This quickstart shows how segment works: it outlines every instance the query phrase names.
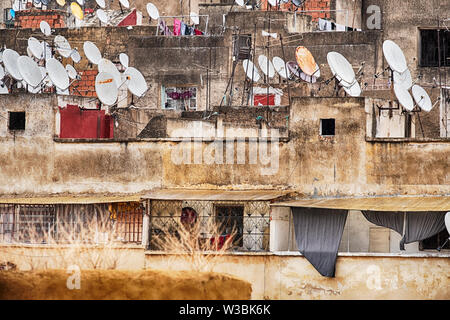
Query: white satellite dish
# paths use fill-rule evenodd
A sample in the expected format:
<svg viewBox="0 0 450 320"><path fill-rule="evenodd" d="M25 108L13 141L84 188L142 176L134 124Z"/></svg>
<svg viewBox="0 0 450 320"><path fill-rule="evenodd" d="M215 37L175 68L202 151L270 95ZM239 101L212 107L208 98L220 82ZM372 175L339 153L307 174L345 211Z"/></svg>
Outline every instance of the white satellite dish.
<svg viewBox="0 0 450 320"><path fill-rule="evenodd" d="M105 0L96 0L97 5L99 5L103 10L105 7Z"/></svg>
<svg viewBox="0 0 450 320"><path fill-rule="evenodd" d="M275 70L273 65L271 61L264 55L260 55L258 58L258 63L260 67L264 74L268 76L269 78L273 78L275 74Z"/></svg>
<svg viewBox="0 0 450 320"><path fill-rule="evenodd" d="M141 72L136 69L137 68L130 67L125 70L124 75L127 77L128 83L127 82L128 89L132 94L139 97L143 96L148 89L148 87L144 77Z"/></svg>
<svg viewBox="0 0 450 320"><path fill-rule="evenodd" d="M20 11L21 7L21 5L20 0L15 0L12 6L12 8L15 12Z"/></svg>
<svg viewBox="0 0 450 320"><path fill-rule="evenodd" d="M394 84L403 86L404 87L409 90L412 87L413 83L410 71L408 68L402 73L400 73L396 71L393 71L393 78Z"/></svg>
<svg viewBox="0 0 450 320"><path fill-rule="evenodd" d="M101 72L96 76L95 83L95 88L97 96L102 103L106 105L112 105L116 103L118 96L118 89L115 83L114 77L110 74L106 72Z"/></svg>
<svg viewBox="0 0 450 320"><path fill-rule="evenodd" d="M5 67L6 72L11 75L11 77L15 79L17 81L21 81L24 79L23 78L19 71L18 66L18 61L19 55L16 51L9 49L5 49L3 53L3 63Z"/></svg>
<svg viewBox="0 0 450 320"><path fill-rule="evenodd" d="M247 59L245 59L244 61L243 59L243 64L244 72L246 72L247 77L254 82L258 82L260 80L260 76L256 66L253 63L253 62Z"/></svg>
<svg viewBox="0 0 450 320"><path fill-rule="evenodd" d="M36 38L32 37L29 37L27 43L28 41L28 47L33 56L39 60L43 58L43 47L41 43Z"/></svg>
<svg viewBox="0 0 450 320"><path fill-rule="evenodd" d="M79 50L74 49L71 54L70 56L73 62L75 63L79 63L81 61L81 57L78 51Z"/></svg>
<svg viewBox="0 0 450 320"><path fill-rule="evenodd" d="M58 36L55 36L54 43L59 54L65 58L67 58L71 55L72 51L71 47L69 43L66 38L60 35L56 35Z"/></svg>
<svg viewBox="0 0 450 320"><path fill-rule="evenodd" d="M277 4L280 2L277 0L268 0L269 4L274 7L278 5Z"/></svg>
<svg viewBox="0 0 450 320"><path fill-rule="evenodd" d="M448 212L447 212L444 219L445 221L445 225L448 233L450 234L450 211Z"/></svg>
<svg viewBox="0 0 450 320"><path fill-rule="evenodd" d="M155 20L159 18L159 12L155 5L154 4L149 2L146 6L147 11L150 17L150 18Z"/></svg>
<svg viewBox="0 0 450 320"><path fill-rule="evenodd" d="M428 112L432 110L433 106L431 100L428 94L423 87L422 87L418 85L414 85L413 87L412 85L412 94L414 99L416 103L423 111Z"/></svg>
<svg viewBox="0 0 450 320"><path fill-rule="evenodd" d="M47 72L51 80L55 86L61 90L66 90L69 86L70 82L69 81L69 77L63 65L57 60L53 58L51 58L46 62L46 66Z"/></svg>
<svg viewBox="0 0 450 320"><path fill-rule="evenodd" d="M128 0L119 0L119 3L123 6L128 9L130 5Z"/></svg>
<svg viewBox="0 0 450 320"><path fill-rule="evenodd" d="M85 41L83 45L84 52L86 57L90 62L94 64L98 64L102 58L100 51L95 44L89 41Z"/></svg>
<svg viewBox="0 0 450 320"><path fill-rule="evenodd" d="M66 71L69 77L69 78L73 80L77 78L78 73L77 72L73 66L69 64L67 64L65 68Z"/></svg>
<svg viewBox="0 0 450 320"><path fill-rule="evenodd" d="M342 86L344 90L349 96L354 97L358 97L360 96L362 91L360 86L358 82L356 80L350 87Z"/></svg>
<svg viewBox="0 0 450 320"><path fill-rule="evenodd" d="M84 0L76 0L79 5L82 6L84 5Z"/></svg>
<svg viewBox="0 0 450 320"><path fill-rule="evenodd" d="M406 59L400 47L394 42L390 40L386 40L383 44L383 52L387 62L392 70L397 72L402 73L407 70L407 64Z"/></svg>
<svg viewBox="0 0 450 320"><path fill-rule="evenodd" d="M413 98L411 96L407 89L400 85L401 86L397 85L394 84L394 91L397 98L399 102L406 110L411 111L413 110L414 106Z"/></svg>
<svg viewBox="0 0 450 320"><path fill-rule="evenodd" d="M101 9L98 9L96 12L96 14L99 19L102 23L107 24L108 22L108 17L105 11Z"/></svg>
<svg viewBox="0 0 450 320"><path fill-rule="evenodd" d="M286 65L283 59L279 57L275 57L272 59L273 65L274 67L277 72L282 78L287 79L289 76L288 71L286 67Z"/></svg>
<svg viewBox="0 0 450 320"><path fill-rule="evenodd" d="M290 75L294 76L298 78L302 77L301 76L301 70L297 63L292 61L288 61L290 62L287 62L287 66L289 71L290 71Z"/></svg>
<svg viewBox="0 0 450 320"><path fill-rule="evenodd" d="M0 65L0 80L4 78L5 74L3 67Z"/></svg>
<svg viewBox="0 0 450 320"><path fill-rule="evenodd" d="M327 55L327 61L334 76L341 82L343 81L342 85L345 87L349 87L353 85L355 81L355 73L351 65L348 61L342 54L335 52L329 52Z"/></svg>
<svg viewBox="0 0 450 320"><path fill-rule="evenodd" d="M200 21L199 20L199 15L197 13L193 12L190 13L190 18L192 22L194 25L198 25Z"/></svg>
<svg viewBox="0 0 450 320"><path fill-rule="evenodd" d="M244 0L235 0L235 3L240 6L244 6L245 5Z"/></svg>
<svg viewBox="0 0 450 320"><path fill-rule="evenodd" d="M4 62L3 61L3 51L0 51L0 63Z"/></svg>
<svg viewBox="0 0 450 320"><path fill-rule="evenodd" d="M120 73L115 64L110 61L110 60L102 58L98 64L98 71L101 72L107 73L113 76L116 85L118 88L121 84L121 77Z"/></svg>
<svg viewBox="0 0 450 320"><path fill-rule="evenodd" d="M306 73L302 72L300 72L300 79L304 80L305 82L312 83L316 83L317 81L317 77L308 75Z"/></svg>
<svg viewBox="0 0 450 320"><path fill-rule="evenodd" d="M51 34L51 28L49 24L45 21L44 20L40 22L40 29L42 33L46 36L50 36Z"/></svg>
<svg viewBox="0 0 450 320"><path fill-rule="evenodd" d="M29 85L33 87L37 87L40 83L42 80L42 75L38 65L37 64L33 59L27 56L20 56L18 59L18 67L19 71L22 76L23 80Z"/></svg>
<svg viewBox="0 0 450 320"><path fill-rule="evenodd" d="M124 53L120 53L119 56L119 60L122 65L125 69L129 67L129 59L128 55Z"/></svg>

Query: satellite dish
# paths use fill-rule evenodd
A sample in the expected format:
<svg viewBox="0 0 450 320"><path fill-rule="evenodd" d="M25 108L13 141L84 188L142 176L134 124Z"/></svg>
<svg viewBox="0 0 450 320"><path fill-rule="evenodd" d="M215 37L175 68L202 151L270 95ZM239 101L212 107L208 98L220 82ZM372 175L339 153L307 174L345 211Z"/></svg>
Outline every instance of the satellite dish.
<svg viewBox="0 0 450 320"><path fill-rule="evenodd" d="M335 52L329 52L327 55L327 61L334 76L337 78L339 82L344 82L341 84L345 87L349 87L353 85L355 81L355 73L352 66L348 61L342 54Z"/></svg>
<svg viewBox="0 0 450 320"><path fill-rule="evenodd" d="M412 98L410 94L407 89L402 86L396 85L394 83L394 91L397 98L399 102L406 110L411 111L412 111L414 107L414 103Z"/></svg>
<svg viewBox="0 0 450 320"><path fill-rule="evenodd" d="M448 233L450 233L450 211L448 212L447 212L444 219L445 221L445 225Z"/></svg>
<svg viewBox="0 0 450 320"><path fill-rule="evenodd" d="M314 73L318 72L317 65L313 56L308 49L302 46L298 46L296 50L296 59L299 66L304 73L311 76L316 74Z"/></svg>
<svg viewBox="0 0 450 320"><path fill-rule="evenodd" d="M102 23L107 24L108 22L108 17L105 11L101 9L98 9L96 12L96 14L99 19Z"/></svg>
<svg viewBox="0 0 450 320"><path fill-rule="evenodd" d="M5 74L3 67L0 65L0 80L4 78Z"/></svg>
<svg viewBox="0 0 450 320"><path fill-rule="evenodd" d="M113 105L117 101L118 95L118 89L115 83L114 78L112 75L106 72L101 72L96 76L95 83L95 88L97 96L102 103L106 105Z"/></svg>
<svg viewBox="0 0 450 320"><path fill-rule="evenodd" d="M86 57L90 62L94 64L98 64L102 58L100 51L95 44L89 41L85 41L83 45L84 52Z"/></svg>
<svg viewBox="0 0 450 320"><path fill-rule="evenodd" d="M414 99L416 103L423 111L428 112L432 110L433 106L431 100L428 94L423 87L422 87L418 85L414 85L413 87L412 85L412 94Z"/></svg>
<svg viewBox="0 0 450 320"><path fill-rule="evenodd" d="M190 18L192 22L194 25L198 25L199 23L199 15L197 13L191 12L190 14Z"/></svg>
<svg viewBox="0 0 450 320"><path fill-rule="evenodd" d="M240 6L244 6L245 4L244 5L244 0L235 0L235 3Z"/></svg>
<svg viewBox="0 0 450 320"><path fill-rule="evenodd" d="M57 5L64 6L65 4L65 0L57 0L55 1L59 4Z"/></svg>
<svg viewBox="0 0 450 320"><path fill-rule="evenodd" d="M120 63L121 63L124 68L128 68L129 66L129 59L128 55L124 53L120 53L119 56Z"/></svg>
<svg viewBox="0 0 450 320"><path fill-rule="evenodd" d="M358 82L356 80L350 87L342 86L344 90L349 96L354 97L358 97L360 96L362 91L360 86Z"/></svg>
<svg viewBox="0 0 450 320"><path fill-rule="evenodd" d="M128 0L119 0L120 4L126 8L128 9L130 5Z"/></svg>
<svg viewBox="0 0 450 320"><path fill-rule="evenodd" d="M409 90L412 87L413 83L412 79L411 74L408 68L402 73L400 73L396 71L393 71L393 76L394 84L403 86L404 87Z"/></svg>
<svg viewBox="0 0 450 320"><path fill-rule="evenodd" d="M286 65L283 59L279 57L275 57L272 59L273 65L274 67L277 72L282 78L286 79L289 77L287 67L286 69Z"/></svg>
<svg viewBox="0 0 450 320"><path fill-rule="evenodd" d="M43 5L46 6L48 5L50 0L40 0Z"/></svg>
<svg viewBox="0 0 450 320"><path fill-rule="evenodd" d="M300 79L304 80L305 82L312 83L316 83L317 81L317 77L313 76L310 76L304 73L305 72L300 72Z"/></svg>
<svg viewBox="0 0 450 320"><path fill-rule="evenodd" d="M143 96L148 89L145 79L141 72L136 69L137 68L129 67L124 73L126 76L128 80L127 87L128 85L128 90L134 95L139 97Z"/></svg>
<svg viewBox="0 0 450 320"><path fill-rule="evenodd" d="M159 18L159 12L155 5L149 2L146 6L147 11L150 17L150 18L155 20Z"/></svg>
<svg viewBox="0 0 450 320"><path fill-rule="evenodd" d="M253 82L257 82L260 80L260 76L258 72L257 68L253 63L253 62L247 59L246 59L244 60L243 61L243 65L244 71L249 79L255 81Z"/></svg>
<svg viewBox="0 0 450 320"><path fill-rule="evenodd" d="M301 77L301 70L297 63L292 61L288 62L287 61L287 65L289 72L290 70L291 75L296 77L299 78Z"/></svg>
<svg viewBox="0 0 450 320"><path fill-rule="evenodd" d="M21 4L19 0L15 0L12 6L12 10L15 12L20 11Z"/></svg>
<svg viewBox="0 0 450 320"><path fill-rule="evenodd" d="M392 70L401 73L405 72L407 68L407 64L406 59L400 47L394 42L390 40L386 40L383 44L383 52L387 62Z"/></svg>
<svg viewBox="0 0 450 320"><path fill-rule="evenodd" d="M76 0L79 5L82 6L84 5L84 0Z"/></svg>
<svg viewBox="0 0 450 320"><path fill-rule="evenodd" d="M260 55L258 58L258 63L260 67L264 74L268 76L269 78L273 78L275 74L275 70L273 65L271 61L264 55Z"/></svg>
<svg viewBox="0 0 450 320"><path fill-rule="evenodd" d="M268 0L269 4L273 7L277 6L278 2L278 0Z"/></svg>
<svg viewBox="0 0 450 320"><path fill-rule="evenodd" d="M264 30L262 30L262 36L269 36L273 38L273 39L277 39L277 35L278 37L277 33L270 33Z"/></svg>
<svg viewBox="0 0 450 320"><path fill-rule="evenodd" d="M69 83L69 78L65 68L64 67L59 61L54 58L50 58L46 63L46 66L47 72L51 80L55 86L61 90L65 90L69 87L70 81Z"/></svg>
<svg viewBox="0 0 450 320"><path fill-rule="evenodd" d="M72 2L70 8L71 6L71 11L74 16L79 20L83 20L84 16L83 10L82 9L78 3L74 2Z"/></svg>
<svg viewBox="0 0 450 320"><path fill-rule="evenodd" d="M71 55L72 51L71 47L69 43L65 37L60 35L56 35L58 36L55 36L54 43L59 54L65 58L67 58Z"/></svg>
<svg viewBox="0 0 450 320"><path fill-rule="evenodd" d="M49 24L45 21L44 20L40 22L40 29L42 33L46 36L50 36L51 34L51 28Z"/></svg>
<svg viewBox="0 0 450 320"><path fill-rule="evenodd" d="M29 85L33 87L37 87L40 83L42 80L42 75L40 70L36 62L31 58L27 56L20 56L17 61L18 63L18 67L19 71L22 76L23 80Z"/></svg>
<svg viewBox="0 0 450 320"><path fill-rule="evenodd" d="M97 5L103 9L105 9L105 0L96 0Z"/></svg>
<svg viewBox="0 0 450 320"><path fill-rule="evenodd" d="M43 49L44 49L41 43L36 39L37 38L32 37L28 38L28 47L33 56L40 60L41 59L43 58Z"/></svg>
<svg viewBox="0 0 450 320"><path fill-rule="evenodd" d="M297 7L300 7L303 3L304 2L306 1L304 0L305 1L297 0L292 0L292 4Z"/></svg>
<svg viewBox="0 0 450 320"><path fill-rule="evenodd" d="M70 56L73 62L75 63L79 63L81 61L81 57L78 51L79 50L74 49L71 54Z"/></svg>
<svg viewBox="0 0 450 320"><path fill-rule="evenodd" d="M3 62L3 51L0 51L0 63Z"/></svg>
<svg viewBox="0 0 450 320"><path fill-rule="evenodd" d="M121 84L121 75L115 64L110 61L110 60L102 58L98 64L98 71L110 74L114 78L116 86L119 87Z"/></svg>
<svg viewBox="0 0 450 320"><path fill-rule="evenodd" d="M3 53L3 63L5 67L5 69L11 76L13 78L18 81L22 81L24 79L23 78L19 71L18 66L18 61L19 55L16 51L9 49L5 49Z"/></svg>
<svg viewBox="0 0 450 320"><path fill-rule="evenodd" d="M69 64L67 64L65 68L66 71L69 77L69 78L73 80L77 78L77 72L73 66Z"/></svg>

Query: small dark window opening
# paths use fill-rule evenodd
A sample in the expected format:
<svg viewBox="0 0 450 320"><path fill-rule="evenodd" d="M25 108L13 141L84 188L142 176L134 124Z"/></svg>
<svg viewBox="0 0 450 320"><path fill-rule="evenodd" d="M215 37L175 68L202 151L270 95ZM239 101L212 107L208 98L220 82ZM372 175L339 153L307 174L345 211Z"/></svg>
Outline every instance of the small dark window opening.
<svg viewBox="0 0 450 320"><path fill-rule="evenodd" d="M234 230L235 234L233 240L233 246L243 247L243 231L244 223L243 225L244 210L244 206L217 206L216 209L216 221L219 225L219 229L221 232L221 236L226 237L230 235Z"/></svg>
<svg viewBox="0 0 450 320"><path fill-rule="evenodd" d="M450 66L450 31L444 30L420 30L420 67L439 67L439 48L440 50L440 66ZM439 42L438 41L438 32L439 34ZM440 42L440 46L437 45Z"/></svg>
<svg viewBox="0 0 450 320"><path fill-rule="evenodd" d="M443 245L448 237L449 237L449 233L444 228L444 230L437 234L431 237L426 239L419 242L419 249L422 250L435 250L439 247ZM446 244L442 249L450 249L450 239Z"/></svg>
<svg viewBox="0 0 450 320"><path fill-rule="evenodd" d="M9 112L9 130L25 130L25 112Z"/></svg>
<svg viewBox="0 0 450 320"><path fill-rule="evenodd" d="M321 119L320 122L320 134L323 136L334 136L335 134L335 119Z"/></svg>

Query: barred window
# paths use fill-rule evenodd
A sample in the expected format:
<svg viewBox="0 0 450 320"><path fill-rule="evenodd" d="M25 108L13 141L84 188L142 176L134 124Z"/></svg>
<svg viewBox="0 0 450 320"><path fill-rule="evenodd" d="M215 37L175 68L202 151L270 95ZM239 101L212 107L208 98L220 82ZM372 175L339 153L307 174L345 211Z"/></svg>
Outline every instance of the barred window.
<svg viewBox="0 0 450 320"><path fill-rule="evenodd" d="M177 110L188 111L197 110L197 87L166 87L162 86L162 103L163 109L172 109Z"/></svg>

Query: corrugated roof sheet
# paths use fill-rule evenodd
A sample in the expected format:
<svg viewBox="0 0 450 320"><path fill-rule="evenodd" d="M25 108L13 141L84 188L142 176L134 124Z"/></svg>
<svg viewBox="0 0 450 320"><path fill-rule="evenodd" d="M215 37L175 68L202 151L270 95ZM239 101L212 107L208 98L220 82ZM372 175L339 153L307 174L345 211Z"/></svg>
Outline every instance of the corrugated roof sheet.
<svg viewBox="0 0 450 320"><path fill-rule="evenodd" d="M42 204L40 205L55 204L91 204L106 203L129 202L136 202L140 201L141 196L139 195L110 196L80 196L72 195L70 196L60 196L38 197L28 197L6 198L0 198L0 204L28 204L34 205Z"/></svg>
<svg viewBox="0 0 450 320"><path fill-rule="evenodd" d="M325 208L330 209L359 210L386 211L399 211L403 212L412 211L450 211L450 196L422 196L400 197L382 197L358 198L307 199L273 203L272 206L295 207Z"/></svg>
<svg viewBox="0 0 450 320"><path fill-rule="evenodd" d="M221 201L267 201L279 198L291 192L292 191L268 190L198 190L176 189L163 189L159 190L154 190L142 197L143 199L162 200L188 200Z"/></svg>

